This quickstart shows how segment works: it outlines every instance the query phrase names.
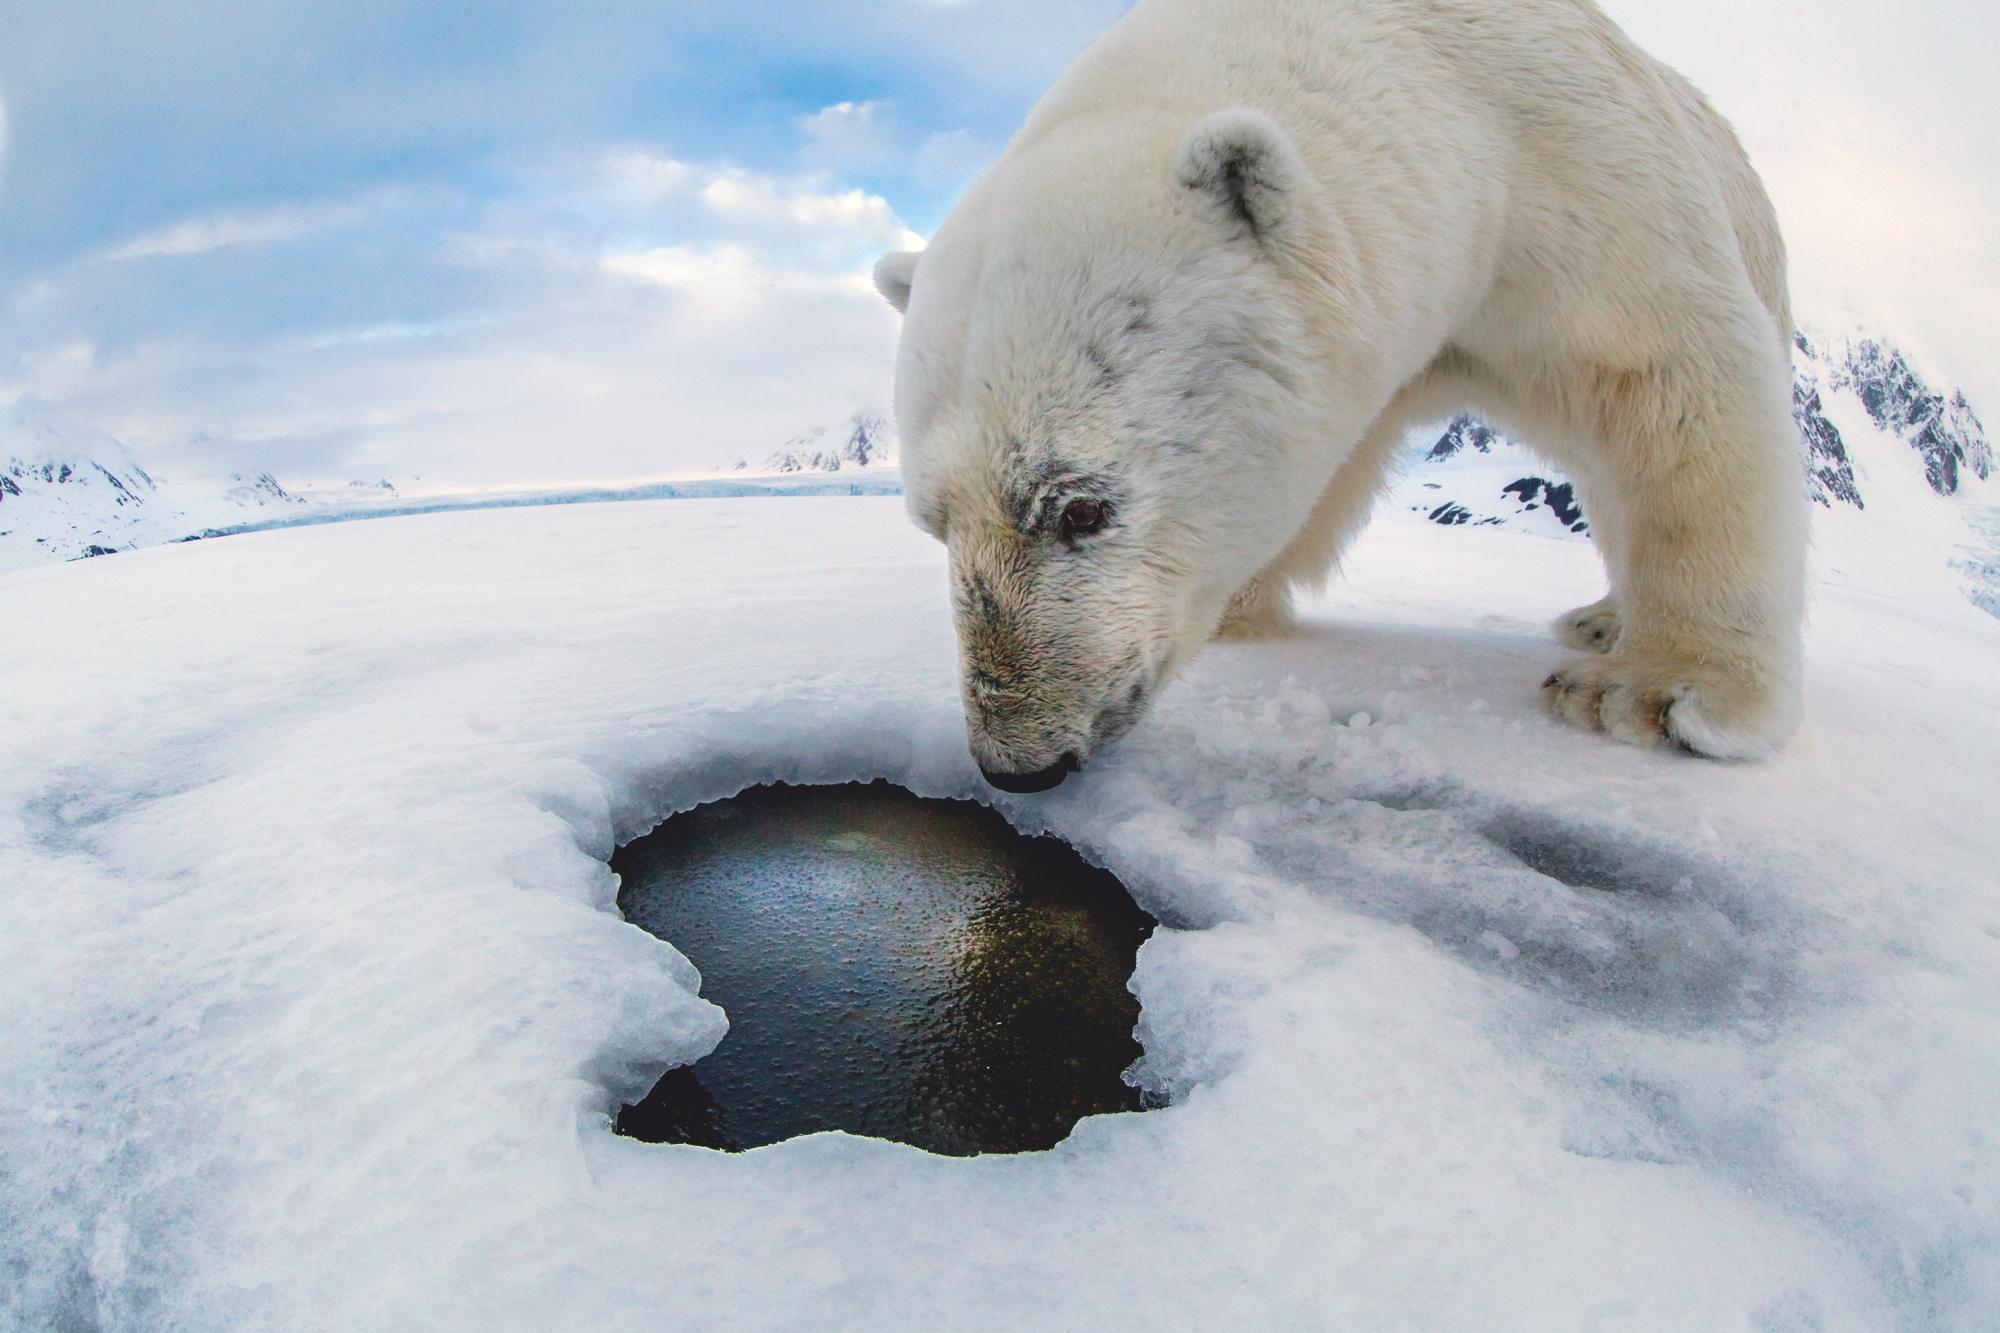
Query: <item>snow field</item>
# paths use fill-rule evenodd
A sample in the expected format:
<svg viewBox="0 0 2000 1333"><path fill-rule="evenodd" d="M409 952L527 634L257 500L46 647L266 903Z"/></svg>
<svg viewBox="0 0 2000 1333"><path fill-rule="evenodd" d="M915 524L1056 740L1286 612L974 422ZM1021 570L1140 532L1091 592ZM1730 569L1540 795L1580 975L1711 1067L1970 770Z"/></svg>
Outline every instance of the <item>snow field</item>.
<svg viewBox="0 0 2000 1333"><path fill-rule="evenodd" d="M2000 1301L2000 854L1994 821L2000 625L1847 528L1823 525L1805 737L1776 765L1742 768L1632 751L1543 721L1534 686L1562 656L1545 622L1603 590L1590 545L1383 514L1296 641L1211 650L1121 749L1049 797L1001 798L981 787L963 747L940 549L910 529L894 500L693 501L453 514L254 535L7 575L0 583L16 633L0 644L0 1248L0 1322L141 1327L1168 1326L1978 1328ZM685 958L618 919L605 856L667 815L759 782L875 779L993 802L1024 830L1068 837L1167 923L1139 955L1144 1080L1171 1108L1087 1122L1053 1153L961 1161L833 1134L730 1157L613 1137L609 1112L724 1035Z"/></svg>

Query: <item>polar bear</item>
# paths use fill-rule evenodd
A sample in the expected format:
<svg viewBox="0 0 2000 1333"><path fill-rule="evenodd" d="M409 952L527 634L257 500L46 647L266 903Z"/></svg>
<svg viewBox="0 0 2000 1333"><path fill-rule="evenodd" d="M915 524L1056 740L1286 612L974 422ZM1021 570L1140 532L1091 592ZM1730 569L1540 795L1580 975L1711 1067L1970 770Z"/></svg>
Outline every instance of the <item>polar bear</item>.
<svg viewBox="0 0 2000 1333"><path fill-rule="evenodd" d="M1688 82L1638 49L1590 0L1142 0L1063 75L922 252L884 255L875 284L904 315L895 389L910 515L947 546L970 748L989 781L1006 790L1045 791L1131 727L1164 681L1211 637L1282 634L1294 588L1324 581L1369 510L1408 428L1468 408L1535 444L1577 482L1608 570L1611 596L1558 621L1558 637L1582 654L1547 677L1541 696L1554 715L1621 740L1743 760L1771 756L1797 727L1806 503L1791 411L1785 254L1771 204L1730 128Z"/></svg>

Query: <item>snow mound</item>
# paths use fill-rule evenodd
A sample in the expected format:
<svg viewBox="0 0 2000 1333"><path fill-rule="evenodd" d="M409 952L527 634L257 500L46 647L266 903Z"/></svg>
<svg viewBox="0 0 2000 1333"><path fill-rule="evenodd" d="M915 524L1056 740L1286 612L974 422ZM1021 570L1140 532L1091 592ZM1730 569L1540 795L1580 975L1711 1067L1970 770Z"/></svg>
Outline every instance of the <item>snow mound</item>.
<svg viewBox="0 0 2000 1333"><path fill-rule="evenodd" d="M1861 515L1825 510L1807 684L1813 726L1779 763L1736 767L1630 750L1545 722L1534 685L1560 653L1541 627L1602 590L1590 545L1385 514L1291 642L1212 649L1119 750L1047 798L1000 798L982 788L964 749L941 549L910 530L895 500L696 501L461 513L260 534L6 575L9 618L37 632L9 642L0 728L0 1324L36 1327L1018 1327L1022 1326L1980 1328L2000 1304L2000 902L1995 893L2000 628L1950 587L1848 557ZM1139 953L1141 1081L1167 1109L1086 1121L1052 1153L963 1161L833 1133L731 1157L616 1138L610 1113L725 1032L684 956L618 919L609 853L668 814L760 784L885 778L925 795L990 800L1027 833L1055 832L1116 873L1163 925Z"/></svg>

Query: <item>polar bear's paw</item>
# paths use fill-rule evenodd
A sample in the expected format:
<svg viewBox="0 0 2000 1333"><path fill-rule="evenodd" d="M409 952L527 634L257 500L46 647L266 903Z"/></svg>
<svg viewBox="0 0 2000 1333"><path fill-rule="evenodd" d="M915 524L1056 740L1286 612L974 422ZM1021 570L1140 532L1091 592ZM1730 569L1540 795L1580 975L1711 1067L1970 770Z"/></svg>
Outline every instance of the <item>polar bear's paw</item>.
<svg viewBox="0 0 2000 1333"><path fill-rule="evenodd" d="M1260 577L1239 590L1231 600L1213 637L1217 641L1252 642L1287 638L1295 628L1289 591L1282 585Z"/></svg>
<svg viewBox="0 0 2000 1333"><path fill-rule="evenodd" d="M1622 620L1615 598L1607 597L1598 602L1569 612L1558 618L1553 627L1557 638L1563 645L1582 652L1611 653L1616 646L1622 631Z"/></svg>
<svg viewBox="0 0 2000 1333"><path fill-rule="evenodd" d="M1600 730L1622 742L1648 747L1671 744L1696 754L1719 759L1760 760L1773 756L1796 729L1800 712L1796 686L1779 674L1748 667L1730 671L1666 656L1613 651L1607 655L1580 659L1562 666L1542 684L1543 706L1553 715L1585 730Z"/></svg>

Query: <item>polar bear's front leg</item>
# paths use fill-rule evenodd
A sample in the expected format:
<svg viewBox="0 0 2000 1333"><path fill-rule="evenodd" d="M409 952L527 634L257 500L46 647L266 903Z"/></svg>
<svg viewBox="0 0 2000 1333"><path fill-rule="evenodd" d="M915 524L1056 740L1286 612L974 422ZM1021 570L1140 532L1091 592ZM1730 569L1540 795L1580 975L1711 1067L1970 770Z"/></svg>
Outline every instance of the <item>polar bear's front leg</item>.
<svg viewBox="0 0 2000 1333"><path fill-rule="evenodd" d="M1282 577L1268 571L1253 579L1233 596L1213 637L1218 641L1262 641L1287 637L1294 628L1290 591Z"/></svg>
<svg viewBox="0 0 2000 1333"><path fill-rule="evenodd" d="M1413 387L1392 403L1334 474L1301 529L1276 559L1232 597L1214 639L1239 641L1283 638L1293 632L1292 588L1320 588L1334 573L1342 551L1366 522L1374 502L1389 480L1390 462L1411 420L1422 415L1426 389Z"/></svg>
<svg viewBox="0 0 2000 1333"><path fill-rule="evenodd" d="M1592 378L1604 451L1597 471L1620 521L1613 580L1622 628L1610 651L1563 665L1543 685L1548 711L1576 725L1641 745L1669 743L1716 758L1761 759L1776 753L1797 727L1806 517L1783 359L1774 340L1746 335L1732 357L1721 348L1636 371L1602 371Z"/></svg>

